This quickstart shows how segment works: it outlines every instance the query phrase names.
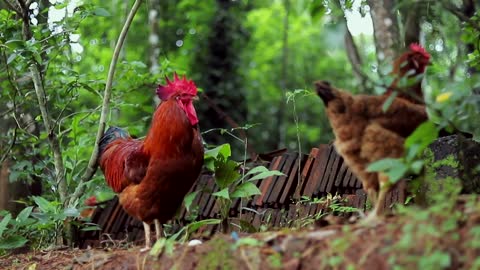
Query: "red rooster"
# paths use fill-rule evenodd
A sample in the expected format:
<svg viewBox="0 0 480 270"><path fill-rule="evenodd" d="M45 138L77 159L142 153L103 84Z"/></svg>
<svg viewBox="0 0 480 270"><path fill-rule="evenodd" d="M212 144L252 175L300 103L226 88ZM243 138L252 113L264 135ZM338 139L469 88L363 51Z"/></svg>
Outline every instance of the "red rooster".
<svg viewBox="0 0 480 270"><path fill-rule="evenodd" d="M166 86L158 85L157 94L162 101L154 113L150 129L144 140L132 139L127 132L117 127L110 127L105 133L100 142L100 166L110 187L119 194L119 202L128 214L142 221L144 225L146 246L143 250L147 250L151 247L150 236L150 223L154 221L157 239L161 236L161 224L171 219L182 202L183 198L199 175L203 163L204 151L200 134L198 128L198 119L192 102L197 96L197 89L193 81L188 80L184 77L180 80L175 73L173 81L167 80Z"/></svg>
<svg viewBox="0 0 480 270"><path fill-rule="evenodd" d="M421 75L425 73L426 68L430 63L430 55L420 44L413 43L409 46L409 50L398 57L393 63L393 69L391 73L394 77L393 81L387 89L385 95L389 95L395 91L398 91L398 97L406 99L417 104L424 104L423 94L421 86ZM414 83L408 83L403 87L399 87L400 82L406 75L408 80L413 79Z"/></svg>

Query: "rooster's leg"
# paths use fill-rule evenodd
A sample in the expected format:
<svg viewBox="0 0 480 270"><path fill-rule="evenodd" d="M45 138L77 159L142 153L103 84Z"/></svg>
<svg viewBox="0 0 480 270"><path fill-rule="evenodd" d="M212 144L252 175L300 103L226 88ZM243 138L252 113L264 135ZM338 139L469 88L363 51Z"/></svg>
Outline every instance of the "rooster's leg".
<svg viewBox="0 0 480 270"><path fill-rule="evenodd" d="M155 228L156 234L156 239L157 241L161 238L162 234L162 227L158 219L154 219Z"/></svg>
<svg viewBox="0 0 480 270"><path fill-rule="evenodd" d="M143 222L145 234L145 248L143 248L139 251L143 252L149 250L151 247L151 242L150 237L151 233L150 229L150 225L144 222Z"/></svg>

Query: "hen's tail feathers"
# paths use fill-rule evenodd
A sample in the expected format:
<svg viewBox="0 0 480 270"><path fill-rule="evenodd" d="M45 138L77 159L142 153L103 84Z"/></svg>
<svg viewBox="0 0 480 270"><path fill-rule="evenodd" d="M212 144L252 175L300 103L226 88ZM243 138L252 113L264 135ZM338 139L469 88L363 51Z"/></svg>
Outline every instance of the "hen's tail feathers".
<svg viewBox="0 0 480 270"><path fill-rule="evenodd" d="M316 91L318 95L323 101L325 105L328 105L328 101L329 102L335 98L332 87L330 83L326 81L318 81L316 82L315 83Z"/></svg>
<svg viewBox="0 0 480 270"><path fill-rule="evenodd" d="M99 144L99 151L100 155L101 155L109 143L119 138L129 138L130 136L128 132L123 129L119 128L120 127L110 126L101 138Z"/></svg>

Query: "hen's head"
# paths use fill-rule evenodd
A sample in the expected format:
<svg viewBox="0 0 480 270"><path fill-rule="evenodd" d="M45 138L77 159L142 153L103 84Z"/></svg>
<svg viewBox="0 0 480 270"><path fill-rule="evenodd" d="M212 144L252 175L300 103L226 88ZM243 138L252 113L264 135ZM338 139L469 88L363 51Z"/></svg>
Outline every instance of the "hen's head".
<svg viewBox="0 0 480 270"><path fill-rule="evenodd" d="M97 200L95 196L90 196L92 197L87 198L84 203L87 206L95 206L97 204Z"/></svg>
<svg viewBox="0 0 480 270"><path fill-rule="evenodd" d="M399 69L401 75L405 74L412 70L414 71L413 76L424 73L426 68L430 63L430 54L420 45L416 43L412 43L409 47L409 51L408 51L399 57Z"/></svg>
<svg viewBox="0 0 480 270"><path fill-rule="evenodd" d="M194 125L198 123L198 119L193 105L193 101L197 96L197 88L195 84L192 80L187 80L185 76L180 79L176 73L175 73L172 81L170 81L167 76L166 79L167 85L159 85L156 91L159 98L163 101L172 100L176 100L181 109L184 110L191 124Z"/></svg>

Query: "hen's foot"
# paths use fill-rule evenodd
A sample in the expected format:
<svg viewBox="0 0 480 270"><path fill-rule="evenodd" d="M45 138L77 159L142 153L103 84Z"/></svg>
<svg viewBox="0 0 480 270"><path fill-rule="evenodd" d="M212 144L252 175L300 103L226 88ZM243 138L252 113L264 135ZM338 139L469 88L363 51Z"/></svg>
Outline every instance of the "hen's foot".
<svg viewBox="0 0 480 270"><path fill-rule="evenodd" d="M375 227L383 223L383 218L382 216L377 214L376 211L371 211L366 217L361 220L359 224L366 227Z"/></svg>
<svg viewBox="0 0 480 270"><path fill-rule="evenodd" d="M143 247L145 248L141 248L140 251L142 253L150 250L152 248L148 247Z"/></svg>

